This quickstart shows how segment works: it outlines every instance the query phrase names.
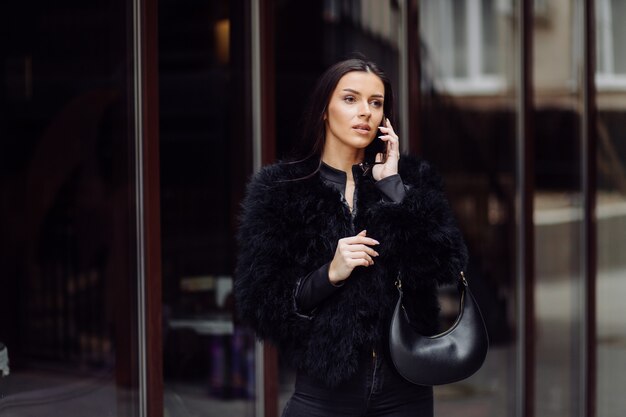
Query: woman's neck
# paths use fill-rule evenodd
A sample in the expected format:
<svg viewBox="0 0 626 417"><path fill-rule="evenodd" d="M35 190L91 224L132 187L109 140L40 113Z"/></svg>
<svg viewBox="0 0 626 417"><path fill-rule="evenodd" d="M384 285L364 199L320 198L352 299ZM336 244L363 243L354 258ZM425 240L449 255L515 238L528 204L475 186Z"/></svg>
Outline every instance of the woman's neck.
<svg viewBox="0 0 626 417"><path fill-rule="evenodd" d="M364 149L331 149L327 146L325 146L321 158L324 163L334 168L346 172L349 179L352 179L352 166L360 163L363 161L364 153Z"/></svg>

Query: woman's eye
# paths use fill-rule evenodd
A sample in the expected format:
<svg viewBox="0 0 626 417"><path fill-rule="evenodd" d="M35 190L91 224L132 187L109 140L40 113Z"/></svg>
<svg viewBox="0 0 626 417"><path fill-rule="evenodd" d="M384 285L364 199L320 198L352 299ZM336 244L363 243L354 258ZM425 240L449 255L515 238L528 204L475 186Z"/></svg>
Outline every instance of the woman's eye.
<svg viewBox="0 0 626 417"><path fill-rule="evenodd" d="M346 96L344 99L345 102L351 104L356 102L355 98L352 96Z"/></svg>
<svg viewBox="0 0 626 417"><path fill-rule="evenodd" d="M375 100L371 102L371 105L376 108L379 108L383 106L383 103L381 101Z"/></svg>

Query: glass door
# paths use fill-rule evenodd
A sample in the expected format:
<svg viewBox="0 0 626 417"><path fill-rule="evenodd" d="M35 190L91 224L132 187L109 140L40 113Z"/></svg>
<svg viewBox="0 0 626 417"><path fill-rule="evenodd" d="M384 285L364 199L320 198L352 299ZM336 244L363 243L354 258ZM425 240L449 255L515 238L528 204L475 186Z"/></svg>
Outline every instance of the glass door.
<svg viewBox="0 0 626 417"><path fill-rule="evenodd" d="M133 6L122 0L83 2L61 0L53 2L3 2L0 8L2 32L0 70L0 415L32 415L135 416L139 415L138 321L137 288L139 278L137 252L139 240L136 225L138 220L135 123L133 83Z"/></svg>
<svg viewBox="0 0 626 417"><path fill-rule="evenodd" d="M255 336L237 322L232 291L236 255L235 236L239 206L245 183L252 170L249 44L250 31L248 1L191 1L159 0L159 22L160 166L161 188L163 352L164 409L167 416L253 416L255 411Z"/></svg>
<svg viewBox="0 0 626 417"><path fill-rule="evenodd" d="M412 53L420 60L421 80L419 124L420 144L424 157L435 165L444 176L446 192L452 204L468 246L470 260L466 274L484 316L490 339L490 349L485 363L478 373L467 380L435 388L435 414L443 416L469 415L498 417L514 415L517 384L516 359L518 352L515 331L519 321L517 306L516 266L517 248L515 237L519 227L516 200L519 156L516 151L517 121L519 117L517 79L519 47L516 41L519 35L517 2L513 1L504 6L500 2L488 0L424 0L419 3L420 50ZM456 315L456 304L442 303L442 313L453 319Z"/></svg>

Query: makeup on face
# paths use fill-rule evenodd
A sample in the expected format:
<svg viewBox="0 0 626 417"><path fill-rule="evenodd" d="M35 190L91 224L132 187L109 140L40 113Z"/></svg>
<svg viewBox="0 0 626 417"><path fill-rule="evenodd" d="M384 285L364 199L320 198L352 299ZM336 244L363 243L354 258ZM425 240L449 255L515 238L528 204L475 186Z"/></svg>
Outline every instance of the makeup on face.
<svg viewBox="0 0 626 417"><path fill-rule="evenodd" d="M373 141L380 134L378 128L383 120L384 94L384 85L378 76L368 72L354 71L346 74L341 78L330 98L326 116L326 141L338 146L359 149L363 149Z"/></svg>

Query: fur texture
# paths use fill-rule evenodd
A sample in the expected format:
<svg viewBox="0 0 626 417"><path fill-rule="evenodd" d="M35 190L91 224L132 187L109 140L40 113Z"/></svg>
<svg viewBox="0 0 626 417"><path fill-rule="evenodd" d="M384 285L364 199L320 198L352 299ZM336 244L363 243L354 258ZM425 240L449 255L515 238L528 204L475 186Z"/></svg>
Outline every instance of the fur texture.
<svg viewBox="0 0 626 417"><path fill-rule="evenodd" d="M255 329L258 336L276 344L284 357L295 367L334 386L351 376L358 368L359 351L386 344L389 321L398 295L394 283L399 272L403 278L403 287L412 302L407 308L414 322L425 332L432 332L436 329L438 309L436 294L437 285L453 283L467 264L467 250L443 193L441 179L426 162L405 155L400 159L399 172L408 190L402 203L385 202L372 177L357 178L356 214L353 218L338 192L324 184L318 173L307 179L284 181L307 176L316 169L317 161L295 164L277 164L265 167L249 183L244 201L238 239L240 249L235 279L235 295L240 317ZM381 254L370 267L357 267L342 287L320 305L311 319L295 314L294 291L298 279L333 259L338 239L354 235L363 229L381 244L375 248Z"/></svg>

